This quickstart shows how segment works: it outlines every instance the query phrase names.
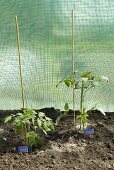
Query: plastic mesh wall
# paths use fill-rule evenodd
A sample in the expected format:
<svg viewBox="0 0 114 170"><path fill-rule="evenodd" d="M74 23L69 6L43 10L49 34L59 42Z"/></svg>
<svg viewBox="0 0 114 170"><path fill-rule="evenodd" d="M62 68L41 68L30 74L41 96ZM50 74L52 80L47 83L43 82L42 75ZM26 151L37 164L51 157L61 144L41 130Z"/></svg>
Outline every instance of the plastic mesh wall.
<svg viewBox="0 0 114 170"><path fill-rule="evenodd" d="M103 83L93 90L91 90L86 98L86 106L89 107L97 103L98 108L102 108L106 111L114 111L113 99L114 97L114 90L113 86L114 82L114 39L114 1L112 0L71 0L55 0L57 1L49 0L1 0L0 3L0 73L1 77L0 82L0 109L18 109L22 107L20 86L19 71L17 47L15 23L15 16L18 16L20 30L21 48L21 56L23 72L24 89L24 93L26 101L26 107L38 108L47 107L63 108L64 103L68 102L72 109L72 94L70 90L62 85L56 89L56 84L67 75L72 73L72 23L71 12L74 8L75 18L74 17L75 24L75 69L81 71L89 70L98 75L106 75L109 79L109 83ZM79 95L76 91L76 109L79 109Z"/></svg>

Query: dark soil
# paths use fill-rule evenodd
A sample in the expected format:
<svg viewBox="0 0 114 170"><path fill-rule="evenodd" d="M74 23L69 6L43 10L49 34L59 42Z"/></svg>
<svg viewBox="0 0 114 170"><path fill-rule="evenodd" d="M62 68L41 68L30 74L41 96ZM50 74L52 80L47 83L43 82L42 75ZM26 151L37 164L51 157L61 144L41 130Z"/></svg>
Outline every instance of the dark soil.
<svg viewBox="0 0 114 170"><path fill-rule="evenodd" d="M91 139L85 139L81 133L74 131L73 124L73 116L71 110L69 116L63 120L61 122L56 128L54 133L44 137L45 144L42 148L36 149L30 154L21 154L16 153L15 147L21 142L20 138L12 128L8 124L6 125L3 124L1 120L0 124L0 170L68 170L114 170L114 113L106 113L105 117L98 111L94 111L90 113L89 119L89 123L93 125L95 130L95 136ZM42 109L46 114L54 120L60 113L60 111L53 108ZM0 111L0 115L1 119L7 114L12 113L16 113L20 111L15 110L13 111Z"/></svg>

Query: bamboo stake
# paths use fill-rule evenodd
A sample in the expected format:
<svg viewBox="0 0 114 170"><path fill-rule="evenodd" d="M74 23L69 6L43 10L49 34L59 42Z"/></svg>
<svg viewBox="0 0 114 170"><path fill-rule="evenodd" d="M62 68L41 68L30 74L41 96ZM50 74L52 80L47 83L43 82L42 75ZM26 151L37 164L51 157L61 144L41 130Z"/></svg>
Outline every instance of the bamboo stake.
<svg viewBox="0 0 114 170"><path fill-rule="evenodd" d="M74 11L72 8L72 75L74 80L74 70L75 72L74 67ZM75 108L75 93L74 92L75 88L73 85L72 97L73 105L74 119L74 130L76 130L76 121Z"/></svg>
<svg viewBox="0 0 114 170"><path fill-rule="evenodd" d="M22 69L21 58L21 54L20 41L20 34L19 29L18 20L17 16L15 16L16 28L17 39L18 51L18 57L20 72L20 78L21 88L22 102L23 110L25 108L25 104L24 95L24 88L22 76Z"/></svg>

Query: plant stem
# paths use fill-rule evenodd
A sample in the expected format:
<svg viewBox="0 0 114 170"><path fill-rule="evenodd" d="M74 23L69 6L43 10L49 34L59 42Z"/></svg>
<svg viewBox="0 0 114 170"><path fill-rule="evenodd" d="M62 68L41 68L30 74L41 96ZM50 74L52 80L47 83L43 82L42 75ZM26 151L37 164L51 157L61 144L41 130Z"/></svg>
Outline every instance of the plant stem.
<svg viewBox="0 0 114 170"><path fill-rule="evenodd" d="M82 80L81 92L80 105L80 114L83 115L84 111L84 84ZM80 130L82 127L83 124L83 128L84 130L84 125L83 118L80 122Z"/></svg>
<svg viewBox="0 0 114 170"><path fill-rule="evenodd" d="M81 114L83 114L84 104L84 84L82 80L81 92L81 96L80 105L80 110Z"/></svg>
<svg viewBox="0 0 114 170"><path fill-rule="evenodd" d="M24 129L25 141L25 145L28 145L27 135L27 131L26 126L25 124Z"/></svg>

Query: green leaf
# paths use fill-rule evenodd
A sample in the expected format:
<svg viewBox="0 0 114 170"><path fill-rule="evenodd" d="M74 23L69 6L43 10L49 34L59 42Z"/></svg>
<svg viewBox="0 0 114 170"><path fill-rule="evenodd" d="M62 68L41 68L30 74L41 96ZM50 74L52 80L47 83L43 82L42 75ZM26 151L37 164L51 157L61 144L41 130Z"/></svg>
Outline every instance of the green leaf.
<svg viewBox="0 0 114 170"><path fill-rule="evenodd" d="M76 80L75 79L71 77L70 80L71 81L71 85L75 85Z"/></svg>
<svg viewBox="0 0 114 170"><path fill-rule="evenodd" d="M44 117L45 115L45 113L41 112L39 112L38 116L40 117Z"/></svg>
<svg viewBox="0 0 114 170"><path fill-rule="evenodd" d="M22 133L24 128L24 126L22 125L18 125L20 126L14 126L16 130L18 133Z"/></svg>
<svg viewBox="0 0 114 170"><path fill-rule="evenodd" d="M75 118L78 119L80 118L80 115L79 115Z"/></svg>
<svg viewBox="0 0 114 170"><path fill-rule="evenodd" d="M110 80L105 76L97 76L94 80L98 82L104 81L108 82Z"/></svg>
<svg viewBox="0 0 114 170"><path fill-rule="evenodd" d="M45 134L47 135L47 131L44 129L42 129Z"/></svg>
<svg viewBox="0 0 114 170"><path fill-rule="evenodd" d="M90 71L84 71L86 72L82 72L81 77L86 78L88 78L90 80L94 80L95 76L91 74L93 73Z"/></svg>
<svg viewBox="0 0 114 170"><path fill-rule="evenodd" d="M45 118L47 121L51 121L52 119L48 117L45 116Z"/></svg>
<svg viewBox="0 0 114 170"><path fill-rule="evenodd" d="M104 81L108 82L109 81L108 77L104 76L100 76L99 79L99 81Z"/></svg>
<svg viewBox="0 0 114 170"><path fill-rule="evenodd" d="M86 71L81 73L81 77L90 78L92 74L92 72L90 71Z"/></svg>
<svg viewBox="0 0 114 170"><path fill-rule="evenodd" d="M79 115L75 118L78 119L81 121L83 119L82 114Z"/></svg>
<svg viewBox="0 0 114 170"><path fill-rule="evenodd" d="M14 117L11 115L7 116L4 118L4 123L6 123L10 121L12 121L10 120Z"/></svg>
<svg viewBox="0 0 114 170"><path fill-rule="evenodd" d="M103 80L102 77L103 76L97 76L97 78L96 76L94 80L99 82Z"/></svg>
<svg viewBox="0 0 114 170"><path fill-rule="evenodd" d="M87 114L89 113L84 113L79 115L78 114L77 119L83 120L86 120L89 115Z"/></svg>
<svg viewBox="0 0 114 170"><path fill-rule="evenodd" d="M57 89L58 85L62 83L63 81L62 79L61 81L57 83L56 87Z"/></svg>
<svg viewBox="0 0 114 170"><path fill-rule="evenodd" d="M26 136L27 138L31 137L32 138L36 138L37 136L37 134L33 131L29 131Z"/></svg>
<svg viewBox="0 0 114 170"><path fill-rule="evenodd" d="M68 103L65 103L64 109L68 111L69 109Z"/></svg>
<svg viewBox="0 0 114 170"><path fill-rule="evenodd" d="M46 122L44 122L43 126L46 131L47 131L48 127Z"/></svg>
<svg viewBox="0 0 114 170"><path fill-rule="evenodd" d="M36 144L37 134L33 131L29 131L26 136L26 138L28 138L29 145L31 145Z"/></svg>
<svg viewBox="0 0 114 170"><path fill-rule="evenodd" d="M90 116L86 113L83 114L83 119L87 119L88 116Z"/></svg>
<svg viewBox="0 0 114 170"><path fill-rule="evenodd" d="M42 122L38 117L37 121L39 129L40 127L41 129L42 123Z"/></svg>
<svg viewBox="0 0 114 170"><path fill-rule="evenodd" d="M46 132L47 131L48 132L52 131L51 128L47 128Z"/></svg>
<svg viewBox="0 0 114 170"><path fill-rule="evenodd" d="M70 87L71 83L67 78L65 81L64 79L64 83L65 83L67 87Z"/></svg>
<svg viewBox="0 0 114 170"><path fill-rule="evenodd" d="M88 82L88 78L84 77L83 76L81 80L85 83L87 83Z"/></svg>
<svg viewBox="0 0 114 170"><path fill-rule="evenodd" d="M108 77L104 76L102 76L102 80L104 80L108 82L109 81Z"/></svg>
<svg viewBox="0 0 114 170"><path fill-rule="evenodd" d="M57 117L55 125L57 126L63 117L62 115L61 115Z"/></svg>
<svg viewBox="0 0 114 170"><path fill-rule="evenodd" d="M17 113L16 116L22 116L24 114L20 113Z"/></svg>

